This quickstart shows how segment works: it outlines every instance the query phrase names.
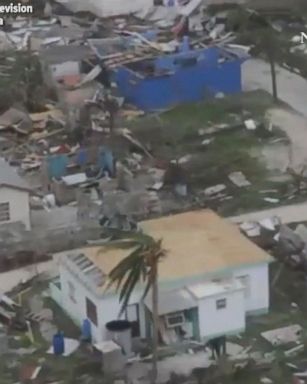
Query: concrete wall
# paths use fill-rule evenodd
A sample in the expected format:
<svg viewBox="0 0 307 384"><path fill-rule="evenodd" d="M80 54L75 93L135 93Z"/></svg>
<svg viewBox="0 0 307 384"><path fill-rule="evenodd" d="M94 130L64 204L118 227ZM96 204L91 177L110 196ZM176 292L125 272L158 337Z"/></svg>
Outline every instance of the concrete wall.
<svg viewBox="0 0 307 384"><path fill-rule="evenodd" d="M245 315L244 294L242 290L237 290L226 294L210 296L199 300L199 319L200 337L207 340L214 337L222 335L233 334L241 332L245 329ZM216 301L220 299L226 299L226 308L220 309L216 309Z"/></svg>
<svg viewBox="0 0 307 384"><path fill-rule="evenodd" d="M0 187L0 203L4 203L9 202L10 208L10 220L6 222L0 222L0 225L3 224L18 222L23 222L27 230L31 229L30 217L29 194L28 192L6 187Z"/></svg>
<svg viewBox="0 0 307 384"><path fill-rule="evenodd" d="M261 264L261 265L245 268L239 269L234 273L234 277L245 276L249 276L249 288L247 294L245 297L245 309L247 313L266 313L269 308L269 265L267 264Z"/></svg>

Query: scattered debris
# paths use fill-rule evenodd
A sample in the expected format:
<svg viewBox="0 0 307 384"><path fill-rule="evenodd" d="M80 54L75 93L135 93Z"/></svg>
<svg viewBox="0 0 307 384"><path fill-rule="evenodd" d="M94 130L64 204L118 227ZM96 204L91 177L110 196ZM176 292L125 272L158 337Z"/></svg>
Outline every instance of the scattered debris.
<svg viewBox="0 0 307 384"><path fill-rule="evenodd" d="M222 192L226 190L226 186L224 184L220 184L218 185L206 188L204 191L205 196L211 197Z"/></svg>
<svg viewBox="0 0 307 384"><path fill-rule="evenodd" d="M266 198L263 199L264 201L275 204L279 203L280 201L279 199L266 197Z"/></svg>
<svg viewBox="0 0 307 384"><path fill-rule="evenodd" d="M257 129L257 125L255 121L251 119L247 120L245 120L244 123L247 130L255 130Z"/></svg>
<svg viewBox="0 0 307 384"><path fill-rule="evenodd" d="M266 377L264 377L260 379L260 382L263 384L271 384L274 382L272 380Z"/></svg>
<svg viewBox="0 0 307 384"><path fill-rule="evenodd" d="M254 222L245 222L241 224L240 225L240 229L249 237L255 237L260 236L261 230L260 226L258 223Z"/></svg>
<svg viewBox="0 0 307 384"><path fill-rule="evenodd" d="M296 342L301 338L302 334L302 327L299 325L293 325L289 326L273 330L261 333L261 336L267 340L270 343L275 346L277 346L290 343L292 342Z"/></svg>
<svg viewBox="0 0 307 384"><path fill-rule="evenodd" d="M305 345L301 344L284 352L286 357L291 357L299 353L304 350L304 346Z"/></svg>
<svg viewBox="0 0 307 384"><path fill-rule="evenodd" d="M251 183L246 179L245 175L241 172L232 172L228 177L236 186L241 187L247 187L251 185Z"/></svg>

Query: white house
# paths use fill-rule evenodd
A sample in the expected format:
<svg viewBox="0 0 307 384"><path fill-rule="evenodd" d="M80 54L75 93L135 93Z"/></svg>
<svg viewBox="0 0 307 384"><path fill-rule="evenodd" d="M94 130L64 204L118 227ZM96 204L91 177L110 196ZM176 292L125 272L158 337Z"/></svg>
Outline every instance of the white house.
<svg viewBox="0 0 307 384"><path fill-rule="evenodd" d="M4 159L0 159L0 225L17 222L22 222L29 231L31 229L30 214L30 188L26 181L21 178L17 173L15 169L10 166Z"/></svg>
<svg viewBox="0 0 307 384"><path fill-rule="evenodd" d="M163 239L164 248L169 252L166 257L159 265L159 308L160 321L159 328L162 341L169 343L177 341L183 334L188 338L199 340L207 340L220 335L236 334L245 330L245 319L247 314L267 313L269 306L269 282L268 267L271 257L243 236L237 227L220 217L211 210L203 210L169 216L142 222L140 225L143 230L154 237ZM60 276L50 285L52 296L77 324L81 325L84 319L89 319L92 325L92 333L95 341L99 342L108 339L106 323L118 319L120 307L118 294L113 290L106 290L107 276L116 264L127 255L128 250L116 249L108 250L103 253L99 252L100 247L90 247L64 254L59 263ZM133 293L124 317L132 323L132 337L150 337L151 329L151 302L149 294L142 302L142 286Z"/></svg>

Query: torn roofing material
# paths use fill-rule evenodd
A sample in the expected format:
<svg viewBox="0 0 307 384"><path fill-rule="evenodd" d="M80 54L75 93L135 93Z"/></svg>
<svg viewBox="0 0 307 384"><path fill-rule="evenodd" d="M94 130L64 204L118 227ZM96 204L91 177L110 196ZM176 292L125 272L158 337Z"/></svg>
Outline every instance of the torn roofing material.
<svg viewBox="0 0 307 384"><path fill-rule="evenodd" d="M15 169L8 164L4 159L0 159L0 187L9 187L27 191L31 191L31 188L27 182L19 176Z"/></svg>

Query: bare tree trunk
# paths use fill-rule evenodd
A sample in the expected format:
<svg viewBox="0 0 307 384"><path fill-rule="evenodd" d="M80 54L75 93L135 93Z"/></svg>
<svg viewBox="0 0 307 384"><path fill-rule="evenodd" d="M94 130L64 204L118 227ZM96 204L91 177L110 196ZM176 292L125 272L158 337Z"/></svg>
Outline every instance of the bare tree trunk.
<svg viewBox="0 0 307 384"><path fill-rule="evenodd" d="M271 71L272 85L272 91L274 102L277 102L278 100L277 88L276 73L276 67L274 59L273 60L270 56L269 58L269 62Z"/></svg>
<svg viewBox="0 0 307 384"><path fill-rule="evenodd" d="M159 336L158 329L159 329L158 324L159 320L158 307L158 281L157 270L157 266L156 263L153 267L153 274L154 276L152 290L152 306L153 328L153 346L152 369L152 376L151 380L152 384L155 384L157 377L158 372L157 368L158 352L158 340Z"/></svg>

